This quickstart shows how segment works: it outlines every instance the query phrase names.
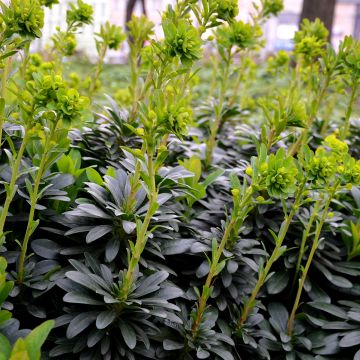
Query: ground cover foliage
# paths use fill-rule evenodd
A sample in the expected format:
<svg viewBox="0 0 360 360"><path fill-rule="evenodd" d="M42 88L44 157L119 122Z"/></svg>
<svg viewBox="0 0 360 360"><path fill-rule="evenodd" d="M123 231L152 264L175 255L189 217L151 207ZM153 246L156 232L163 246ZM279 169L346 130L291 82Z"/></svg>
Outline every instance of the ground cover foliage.
<svg viewBox="0 0 360 360"><path fill-rule="evenodd" d="M1 171L0 256L0 359L215 359L238 359L335 360L360 359L360 210L359 122L355 119L360 71L360 43L347 36L335 50L328 43L328 32L320 21L304 21L295 36L293 53L280 51L259 64L257 55L264 44L261 25L284 8L281 0L261 0L254 8L249 22L237 21L237 0L180 0L162 14L163 39L153 38L153 25L148 19L133 17L128 26L128 40L122 29L106 22L95 36L98 58L90 78L67 70L76 48L76 34L93 21L93 9L81 0L68 7L65 29L57 29L49 49L42 54L29 53L31 40L41 36L44 6L51 6L58 1L14 0L2 5L0 43L2 76L0 106ZM130 46L129 71L118 90L106 95L101 81L107 50L115 50L126 40Z"/></svg>

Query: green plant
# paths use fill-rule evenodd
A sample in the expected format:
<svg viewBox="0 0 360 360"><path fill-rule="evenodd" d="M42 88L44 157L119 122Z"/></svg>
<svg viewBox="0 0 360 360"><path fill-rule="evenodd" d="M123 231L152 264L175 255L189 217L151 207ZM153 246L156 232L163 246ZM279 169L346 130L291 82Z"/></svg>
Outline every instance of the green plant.
<svg viewBox="0 0 360 360"><path fill-rule="evenodd" d="M0 354L0 358L133 359L233 360L238 359L313 359L350 360L359 358L359 234L360 178L358 114L358 42L347 36L335 51L328 42L328 32L320 20L304 21L294 38L294 52L275 52L264 62L257 52L264 44L261 27L271 16L275 16L284 8L281 0L262 0L254 4L249 22L238 21L239 10L235 0L178 0L162 13L163 40L154 36L154 24L145 17L133 17L128 24L129 65L106 64L107 50L116 49L126 40L121 28L105 22L94 35L99 55L95 66L76 59L76 34L92 22L93 8L79 0L68 7L66 28L56 30L51 48L42 54L30 53L30 43L41 31L42 6L50 6L57 1L31 1L31 11L19 1L4 5L0 27L1 119L0 188ZM29 30L21 31L22 19L31 19ZM93 70L93 78L80 75Z"/></svg>

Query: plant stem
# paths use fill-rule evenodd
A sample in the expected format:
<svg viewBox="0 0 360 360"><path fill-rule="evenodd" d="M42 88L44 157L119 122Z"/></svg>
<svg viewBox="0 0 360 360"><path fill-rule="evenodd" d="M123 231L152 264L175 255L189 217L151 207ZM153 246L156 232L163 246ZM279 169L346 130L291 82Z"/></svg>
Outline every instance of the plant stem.
<svg viewBox="0 0 360 360"><path fill-rule="evenodd" d="M12 173L10 181L8 188L6 192L6 197L0 216L0 247L4 242L4 236L3 232L5 223L8 213L11 202L15 194L16 190L16 183L22 158L29 138L29 132L26 130L18 152L16 155L16 159L14 164L12 167Z"/></svg>
<svg viewBox="0 0 360 360"><path fill-rule="evenodd" d="M39 192L40 184L46 168L46 164L48 160L48 153L49 155L51 141L56 129L56 123L50 125L51 127L50 132L46 138L44 146L44 150L36 176L31 194L30 195L30 210L26 230L22 244L18 267L17 281L21 284L24 282L25 274L24 272L25 268L25 262L28 245L29 240L33 232L33 223L37 202L39 198Z"/></svg>
<svg viewBox="0 0 360 360"><path fill-rule="evenodd" d="M294 280L295 282L300 270L301 263L304 253L307 239L308 239L312 226L317 217L321 201L320 200L316 201L316 202L311 214L310 218L305 229L303 233L301 244L298 257L295 273Z"/></svg>
<svg viewBox="0 0 360 360"><path fill-rule="evenodd" d="M2 142L2 135L3 127L5 122L5 118L4 114L5 110L5 101L7 90L7 81L9 74L10 68L11 70L12 59L13 58L9 57L6 62L2 73L1 80L1 96L2 100L4 103L2 107L1 106L0 119L0 148L1 150Z"/></svg>
<svg viewBox="0 0 360 360"><path fill-rule="evenodd" d="M232 231L236 228L240 228L242 224L245 219L248 212L248 205L251 200L251 197L253 193L253 187L249 186L246 191L243 198L240 203L237 207L240 209L240 213L235 212L233 211L230 222L226 225L224 233L219 246L212 261L208 275L201 295L199 299L198 304L197 312L195 320L192 326L192 336L195 337L198 329L201 323L206 306L209 295L210 288L214 278L217 273L217 267L219 263L220 258L231 235Z"/></svg>
<svg viewBox="0 0 360 360"><path fill-rule="evenodd" d="M99 54L99 60L95 70L95 74L89 90L90 95L94 94L96 88L97 82L99 79L101 72L103 68L104 59L107 51L107 46L106 44L102 44Z"/></svg>
<svg viewBox="0 0 360 360"><path fill-rule="evenodd" d="M327 200L323 210L322 216L319 223L317 224L314 238L312 246L304 269L300 280L298 289L295 301L288 321L288 335L291 336L293 331L294 322L297 309L298 309L301 296L305 281L315 253L318 247L321 231L328 214L328 209L333 198L339 185L338 181L334 186L334 187Z"/></svg>
<svg viewBox="0 0 360 360"><path fill-rule="evenodd" d="M216 119L215 120L211 127L209 139L207 140L206 147L205 162L206 166L210 166L212 161L212 156L214 148L216 144L216 139L221 121L223 105L225 98L230 69L231 61L231 48L229 48L227 54L225 65L224 74L221 84L220 92L219 97L219 103L217 107Z"/></svg>
<svg viewBox="0 0 360 360"><path fill-rule="evenodd" d="M345 115L345 118L343 126L340 132L340 140L345 140L348 134L350 126L350 118L351 116L354 103L355 103L357 90L358 88L358 84L359 84L357 80L354 80L354 81L351 88L351 93L349 101L347 107Z"/></svg>
<svg viewBox="0 0 360 360"><path fill-rule="evenodd" d="M264 269L261 273L255 286L249 298L244 305L240 318L237 323L237 330L240 330L242 326L243 326L255 305L255 301L260 290L264 284L271 268L273 264L279 257L278 252L281 247L286 235L292 220L297 211L302 197L303 189L305 185L305 180L299 187L295 197L294 203L289 213L281 227L278 236L274 250L271 256L268 260Z"/></svg>
<svg viewBox="0 0 360 360"><path fill-rule="evenodd" d="M332 72L328 72L326 76L324 83L317 94L316 93L312 102L309 117L307 122L307 126L303 130L297 141L291 146L288 152L288 155L292 156L297 153L298 149L299 149L301 144L305 144L307 141L308 135L312 125L315 119L327 89L329 86Z"/></svg>
<svg viewBox="0 0 360 360"><path fill-rule="evenodd" d="M156 210L155 206L156 206L158 197L155 180L155 175L153 159L153 150L149 148L148 153L148 162L147 160L148 175L150 180L149 193L149 206L143 222L142 223L139 230L137 230L137 237L136 242L132 251L131 256L127 270L123 281L122 290L122 300L126 301L131 290L135 280L134 275L140 259L140 257L145 247L147 241L148 235L147 233L150 222L153 215Z"/></svg>

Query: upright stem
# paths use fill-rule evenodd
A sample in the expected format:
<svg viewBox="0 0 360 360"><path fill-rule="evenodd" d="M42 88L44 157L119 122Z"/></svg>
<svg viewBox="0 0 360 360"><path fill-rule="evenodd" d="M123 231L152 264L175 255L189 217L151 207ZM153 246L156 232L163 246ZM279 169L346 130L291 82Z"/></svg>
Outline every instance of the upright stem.
<svg viewBox="0 0 360 360"><path fill-rule="evenodd" d="M239 92L239 87L240 89L241 82L244 72L244 65L246 58L246 54L241 60L240 65L238 69L238 72L234 88L233 89L232 95L229 101L229 106L233 105Z"/></svg>
<svg viewBox="0 0 360 360"><path fill-rule="evenodd" d="M192 336L195 337L198 329L201 323L202 319L206 306L209 295L209 291L213 280L216 275L217 271L217 267L221 256L230 237L232 232L235 228L235 227L239 228L246 217L248 210L248 205L250 200L253 193L253 187L249 186L246 191L243 198L238 206L240 213L233 212L231 218L230 222L226 225L224 233L222 239L214 257L211 264L210 268L202 293L201 297L199 298L197 312L195 320L192 326Z"/></svg>
<svg viewBox="0 0 360 360"><path fill-rule="evenodd" d="M294 322L297 309L298 309L301 296L305 281L315 253L317 249L322 228L327 217L328 213L328 209L338 187L339 183L336 183L331 193L330 193L323 210L322 216L319 223L317 225L312 247L300 280L298 289L295 301L288 321L288 335L291 336L293 331Z"/></svg>
<svg viewBox="0 0 360 360"><path fill-rule="evenodd" d="M314 208L312 211L310 218L304 231L303 234L300 248L296 267L294 279L296 281L298 274L300 270L301 263L304 253L307 239L308 239L312 226L318 214L319 209L321 201L319 199L315 204Z"/></svg>
<svg viewBox="0 0 360 360"><path fill-rule="evenodd" d="M292 220L297 211L302 197L303 189L305 185L305 181L299 187L295 199L294 203L289 213L281 227L278 235L278 239L275 246L274 250L271 256L268 260L265 267L261 273L255 286L249 298L244 305L243 310L237 324L237 330L240 330L242 326L243 326L255 305L255 301L260 290L264 284L271 268L274 262L278 259L279 255L278 252L281 247L286 235Z"/></svg>
<svg viewBox="0 0 360 360"><path fill-rule="evenodd" d="M3 128L5 121L4 110L5 112L5 105L7 89L7 81L11 67L12 62L12 58L10 56L5 63L5 68L4 66L1 78L1 96L2 100L4 103L2 107L1 106L0 119L0 148L1 150L2 142L2 134Z"/></svg>
<svg viewBox="0 0 360 360"><path fill-rule="evenodd" d="M347 107L345 115L345 118L343 126L340 132L340 140L344 140L347 136L349 131L350 123L350 119L352 112L353 106L355 102L356 98L356 95L359 83L355 80L351 88L351 93L349 101Z"/></svg>
<svg viewBox="0 0 360 360"><path fill-rule="evenodd" d="M216 119L215 120L211 127L209 139L207 140L206 149L205 162L207 166L211 166L210 165L212 161L212 156L214 148L216 144L216 139L221 121L222 110L225 97L230 69L231 59L231 47L228 50L223 79L222 79L219 97L219 103L217 107Z"/></svg>
<svg viewBox="0 0 360 360"><path fill-rule="evenodd" d="M299 149L300 145L306 143L310 129L315 119L327 89L330 83L331 77L331 72L329 72L326 77L324 84L319 91L319 93L315 94L315 97L312 102L309 117L307 122L307 126L303 130L297 141L293 144L289 150L288 155L292 156L297 153L298 149Z"/></svg>
<svg viewBox="0 0 360 360"><path fill-rule="evenodd" d="M122 300L126 300L132 288L134 281L134 275L140 259L142 253L145 247L147 241L148 235L147 233L151 219L154 214L154 207L156 206L158 197L155 180L155 174L153 160L153 150L149 148L148 153L148 159L147 163L148 173L150 181L149 196L149 206L146 214L144 220L141 225L140 230L137 231L137 237L135 245L132 251L131 256L127 270L123 281L122 290Z"/></svg>
<svg viewBox="0 0 360 360"><path fill-rule="evenodd" d="M97 83L97 82L99 79L101 72L103 68L104 59L106 54L107 49L107 45L105 44L103 44L100 50L98 63L96 67L95 74L92 81L91 86L89 90L90 95L92 95L95 91Z"/></svg>
<svg viewBox="0 0 360 360"><path fill-rule="evenodd" d="M0 247L4 243L4 239L3 232L5 223L8 213L11 202L15 194L16 189L15 189L21 162L29 138L29 134L28 130L25 130L25 134L20 146L19 150L16 155L16 159L14 164L12 167L12 173L10 181L8 188L6 192L6 197L0 216Z"/></svg>
<svg viewBox="0 0 360 360"><path fill-rule="evenodd" d="M29 240L33 232L33 221L35 213L37 203L39 195L39 189L41 182L46 166L48 159L48 155L50 148L50 144L56 128L56 124L51 124L50 132L46 138L44 146L44 150L36 176L33 187L32 192L30 195L30 210L26 230L22 245L21 250L18 266L18 275L17 279L18 283L22 284L24 280L25 276L24 270L25 268L25 262L28 245Z"/></svg>

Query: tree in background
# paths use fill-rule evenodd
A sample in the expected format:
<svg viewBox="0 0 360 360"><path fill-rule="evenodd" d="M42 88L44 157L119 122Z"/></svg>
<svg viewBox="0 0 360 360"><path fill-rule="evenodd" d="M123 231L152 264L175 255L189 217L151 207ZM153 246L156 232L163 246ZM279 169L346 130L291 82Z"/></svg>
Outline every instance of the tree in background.
<svg viewBox="0 0 360 360"><path fill-rule="evenodd" d="M302 12L300 18L300 24L304 18L306 18L312 21L318 18L323 22L329 31L329 38L331 38L331 34L334 16L335 10L336 0L303 0L303 5Z"/></svg>

